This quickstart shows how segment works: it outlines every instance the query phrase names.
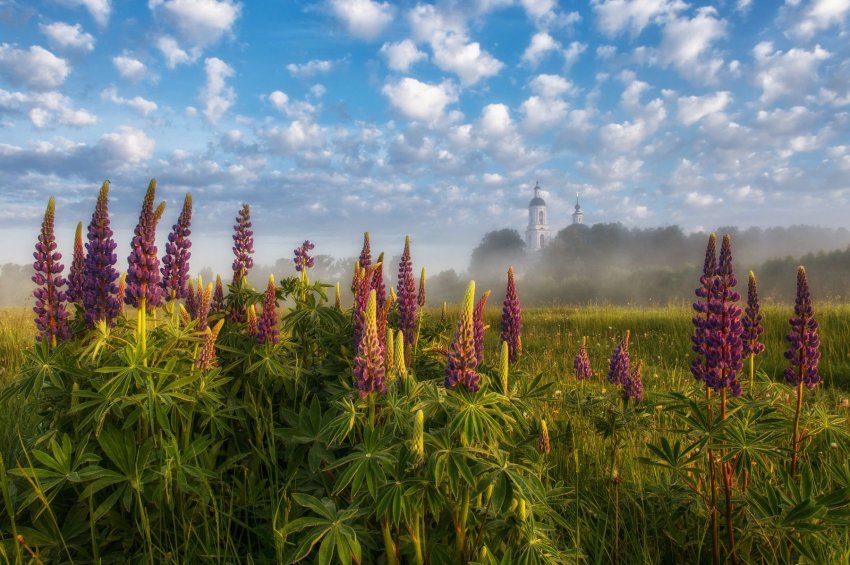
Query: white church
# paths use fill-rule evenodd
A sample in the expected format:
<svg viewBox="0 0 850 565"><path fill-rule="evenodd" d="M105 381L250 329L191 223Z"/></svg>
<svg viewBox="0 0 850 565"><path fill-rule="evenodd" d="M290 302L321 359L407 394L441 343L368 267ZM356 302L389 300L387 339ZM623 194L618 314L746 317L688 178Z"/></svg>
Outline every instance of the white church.
<svg viewBox="0 0 850 565"><path fill-rule="evenodd" d="M541 189L538 182L534 188L534 196L530 202L528 207L529 213L529 219L526 231L526 242L527 250L532 252L541 250L546 246L551 238L547 215L547 206L540 194ZM584 215L580 207L577 193L576 198L575 210L572 216L572 224L584 224Z"/></svg>

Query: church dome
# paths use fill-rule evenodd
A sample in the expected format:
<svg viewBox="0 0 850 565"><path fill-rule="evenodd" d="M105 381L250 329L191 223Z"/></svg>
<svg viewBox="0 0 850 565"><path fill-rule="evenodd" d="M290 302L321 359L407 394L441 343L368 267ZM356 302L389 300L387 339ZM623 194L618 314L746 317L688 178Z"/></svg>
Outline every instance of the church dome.
<svg viewBox="0 0 850 565"><path fill-rule="evenodd" d="M536 206L546 206L546 204L544 200L540 197L539 196L535 196L529 203L529 207Z"/></svg>

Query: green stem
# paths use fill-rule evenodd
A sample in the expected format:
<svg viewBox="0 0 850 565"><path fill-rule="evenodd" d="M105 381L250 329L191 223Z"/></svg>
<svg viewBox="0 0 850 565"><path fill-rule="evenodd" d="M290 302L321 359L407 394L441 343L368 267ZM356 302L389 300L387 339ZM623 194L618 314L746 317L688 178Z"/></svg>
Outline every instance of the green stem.
<svg viewBox="0 0 850 565"><path fill-rule="evenodd" d="M413 527L410 531L411 541L414 547L415 557L414 563L417 565L424 565L424 560L422 548L422 544L420 524L420 516L417 514L414 519Z"/></svg>
<svg viewBox="0 0 850 565"><path fill-rule="evenodd" d="M799 446L800 445L799 430L799 423L803 397L803 386L802 375L800 378L800 382L797 386L797 392L796 407L793 427L792 446L791 477L795 476L797 467Z"/></svg>
<svg viewBox="0 0 850 565"><path fill-rule="evenodd" d="M387 565L398 565L398 562L396 552L396 545L393 539L391 531L390 532L389 522L386 516L381 518L381 524L387 560Z"/></svg>
<svg viewBox="0 0 850 565"><path fill-rule="evenodd" d="M732 492L731 477L732 471L730 462L723 462L722 465L726 506L725 507L725 516L727 524L727 532L730 549L730 554L732 565L737 565L738 561L736 553L736 549L732 516L732 507L731 496ZM723 387L721 394L721 409L722 419L725 420L727 413L727 388Z"/></svg>
<svg viewBox="0 0 850 565"><path fill-rule="evenodd" d="M469 489L465 488L462 495L460 511L456 519L455 527L456 531L456 547L459 563L466 564L466 527L469 513L470 497Z"/></svg>
<svg viewBox="0 0 850 565"><path fill-rule="evenodd" d="M750 388L750 394L754 397L754 361L755 353L750 353L749 358L749 366Z"/></svg>

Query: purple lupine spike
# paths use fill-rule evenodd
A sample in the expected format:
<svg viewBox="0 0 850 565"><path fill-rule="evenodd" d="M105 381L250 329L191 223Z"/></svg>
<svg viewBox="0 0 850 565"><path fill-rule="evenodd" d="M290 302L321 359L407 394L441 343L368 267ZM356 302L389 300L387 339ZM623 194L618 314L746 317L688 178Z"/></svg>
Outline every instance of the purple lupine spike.
<svg viewBox="0 0 850 565"><path fill-rule="evenodd" d="M709 310L709 304L711 300L711 292L713 281L716 276L717 267L716 244L716 234L711 232L707 245L703 271L700 277L700 285L695 291L698 300L692 304L696 315L691 319L694 326L694 334L692 338L692 350L697 354L691 363L691 372L695 379L704 382L708 367L706 355L706 344L707 326L711 317Z"/></svg>
<svg viewBox="0 0 850 565"><path fill-rule="evenodd" d="M165 255L162 260L161 272L162 276L161 284L166 300L169 301L186 297L189 265L191 241L188 239L191 233L192 199L191 193L187 193L185 197L183 207L177 222L173 226L165 247Z"/></svg>
<svg viewBox="0 0 850 565"><path fill-rule="evenodd" d="M418 292L417 300L417 304L420 310L425 307L426 301L426 268L422 267Z"/></svg>
<svg viewBox="0 0 850 565"><path fill-rule="evenodd" d="M224 323L224 319L220 319L212 329L206 328L204 344L198 356L196 363L196 367L203 370L211 369L217 365L217 361L215 351L215 343L218 336Z"/></svg>
<svg viewBox="0 0 850 565"><path fill-rule="evenodd" d="M353 322L352 320L354 338L353 345L355 351L358 350L359 345L362 338L366 323L365 319L369 293L371 289L371 279L374 267L370 267L366 272L361 270L359 276L355 277L354 281L356 285L355 290L353 313Z"/></svg>
<svg viewBox="0 0 850 565"><path fill-rule="evenodd" d="M109 181L105 181L102 185L87 233L86 254L84 262L83 304L87 326L93 328L101 319L111 326L114 320L123 309L124 300L118 297L118 287L116 283L119 274L115 267L118 258L115 252L117 245L113 238L113 231L111 230L108 206Z"/></svg>
<svg viewBox="0 0 850 565"><path fill-rule="evenodd" d="M128 258L127 285L125 300L127 305L140 308L143 304L147 311L162 305L162 288L160 284L161 277L157 247L155 241L157 221L160 214L159 208L154 208L156 181L152 179L147 190L144 200L138 223L135 229L131 247L131 252Z"/></svg>
<svg viewBox="0 0 850 565"><path fill-rule="evenodd" d="M747 307L742 322L744 330L743 338L744 342L744 351L745 355L757 355L765 350L765 345L759 341L760 337L764 331L763 323L763 317L760 311L760 304L757 287L756 278L753 272L749 272Z"/></svg>
<svg viewBox="0 0 850 565"><path fill-rule="evenodd" d="M375 290L376 292L377 309L379 313L383 310L387 298L385 281L384 280L384 254L382 251L375 265L377 267L372 277L371 288Z"/></svg>
<svg viewBox="0 0 850 565"><path fill-rule="evenodd" d="M358 259L358 263L361 269L368 270L371 266L371 256L370 237L369 232L364 232L362 249Z"/></svg>
<svg viewBox="0 0 850 565"><path fill-rule="evenodd" d="M258 321L258 326L256 340L261 344L276 344L279 340L279 324L276 299L274 277L270 274L268 282L263 304L263 309Z"/></svg>
<svg viewBox="0 0 850 565"><path fill-rule="evenodd" d="M624 381L629 378L630 366L629 341L631 332L627 330L624 337L619 343L613 351L609 364L609 370L607 378L609 383L616 385L622 385Z"/></svg>
<svg viewBox="0 0 850 565"><path fill-rule="evenodd" d="M47 206L38 240L35 246L33 269L36 271L31 280L38 286L32 293L36 300L33 310L36 315L35 323L39 333L35 338L39 341L46 341L51 347L55 347L58 341L70 338L70 332L67 321L68 315L64 305L65 294L62 288L66 282L62 275L64 267L60 262L62 255L57 251L54 228L55 214L55 199L51 196Z"/></svg>
<svg viewBox="0 0 850 565"><path fill-rule="evenodd" d="M480 376L476 371L478 365L475 350L474 319L474 309L473 305L475 292L475 282L470 280L464 300L460 318L452 341L449 350L444 383L445 388L454 389L460 385L464 387L471 392L479 390Z"/></svg>
<svg viewBox="0 0 850 565"><path fill-rule="evenodd" d="M483 359L484 347L485 329L486 329L484 316L486 304L491 291L487 290L482 296L479 301L475 306L473 315L474 325L474 344L475 348L476 364L480 365Z"/></svg>
<svg viewBox="0 0 850 565"><path fill-rule="evenodd" d="M521 307L516 288L513 269L511 265L508 270L508 278L506 294L503 305L503 310L501 322L501 340L508 343L509 351L509 358L511 363L516 362L522 350L521 332L522 334Z"/></svg>
<svg viewBox="0 0 850 565"><path fill-rule="evenodd" d="M213 295L211 307L211 312L217 314L224 313L224 294L222 281L220 275L216 275L215 289Z"/></svg>
<svg viewBox="0 0 850 565"><path fill-rule="evenodd" d="M185 299L185 308L191 319L197 319L198 315L198 305L197 296L195 289L194 280L190 278L187 283L187 291Z"/></svg>
<svg viewBox="0 0 850 565"><path fill-rule="evenodd" d="M241 285L243 278L247 277L248 272L253 266L253 262L252 255L254 251L253 245L254 241L253 238L252 223L250 217L250 207L246 202L242 207L237 215L233 238L234 244L232 248L235 258L232 265L233 274L233 286ZM239 321L244 321L244 317Z"/></svg>
<svg viewBox="0 0 850 565"><path fill-rule="evenodd" d="M66 298L69 303L82 303L84 291L85 273L85 256L82 238L82 222L79 222L76 228L74 243L72 265L71 263L68 279L68 286L66 292Z"/></svg>
<svg viewBox="0 0 850 565"><path fill-rule="evenodd" d="M375 291L370 288L365 309L363 335L357 348L358 352L354 360L353 374L356 386L359 391L360 397L364 398L374 392L381 394L386 393L384 353L380 345L377 330L377 323L376 318L377 314L376 295Z"/></svg>
<svg viewBox="0 0 850 565"><path fill-rule="evenodd" d="M398 309L398 325L404 336L405 352L405 361L407 366L411 365L411 357L416 339L417 325L417 293L415 280L413 274L410 246L410 237L406 236L404 249L399 266L397 287Z"/></svg>
<svg viewBox="0 0 850 565"><path fill-rule="evenodd" d="M818 370L820 341L818 334L818 324L814 317L814 311L805 269L801 266L798 270L797 279L797 291L794 311L796 315L790 319L791 331L786 335L790 345L784 356L790 361L790 366L785 369L785 380L792 385L797 386L801 383L805 384L809 389L813 389L821 380Z"/></svg>
<svg viewBox="0 0 850 565"><path fill-rule="evenodd" d="M583 337L581 346L574 359L574 364L573 362L575 376L577 380L588 380L592 378L593 374L586 346L586 337Z"/></svg>
<svg viewBox="0 0 850 565"><path fill-rule="evenodd" d="M315 259L308 254L315 246L311 241L305 240L300 247L294 250L294 260L296 272L301 272L306 269L312 268L315 263Z"/></svg>
<svg viewBox="0 0 850 565"><path fill-rule="evenodd" d="M643 362L639 361L635 367L629 372L627 378L624 379L622 383L622 396L625 402L632 400L638 402L642 401L644 397L644 392L642 378L642 370Z"/></svg>

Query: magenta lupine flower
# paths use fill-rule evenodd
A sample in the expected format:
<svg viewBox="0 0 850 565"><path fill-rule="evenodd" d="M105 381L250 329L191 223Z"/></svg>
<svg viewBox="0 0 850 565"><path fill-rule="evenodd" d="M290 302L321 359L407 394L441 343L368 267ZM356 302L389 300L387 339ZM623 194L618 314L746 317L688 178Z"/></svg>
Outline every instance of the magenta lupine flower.
<svg viewBox="0 0 850 565"><path fill-rule="evenodd" d="M404 249L399 266L397 287L398 309L398 325L404 336L406 362L409 366L410 354L413 352L417 329L417 293L415 280L413 274L410 247L410 237L406 236Z"/></svg>
<svg viewBox="0 0 850 565"><path fill-rule="evenodd" d="M189 279L187 285L187 291L185 299L185 308L191 319L197 319L198 313L198 302L193 279Z"/></svg>
<svg viewBox="0 0 850 565"><path fill-rule="evenodd" d="M355 381L355 385L359 391L361 398L365 398L369 394L375 392L381 394L386 393L384 354L379 342L376 319L377 314L376 295L375 290L369 290L365 311L363 335L357 348L358 352L354 360L353 374Z"/></svg>
<svg viewBox="0 0 850 565"><path fill-rule="evenodd" d="M642 360L628 373L628 376L622 382L622 396L625 402L632 400L638 402L643 400L644 396L642 377Z"/></svg>
<svg viewBox="0 0 850 565"><path fill-rule="evenodd" d="M173 225L172 230L168 237L168 241L165 246L165 255L162 260L161 272L162 276L161 284L166 300L169 301L186 297L189 265L191 241L188 239L191 233L192 197L188 192L185 197L183 207L177 223Z"/></svg>
<svg viewBox="0 0 850 565"><path fill-rule="evenodd" d="M691 363L691 372L696 380L705 382L705 374L709 369L706 356L706 342L707 328L711 316L709 307L712 297L712 288L717 269L716 242L716 233L711 233L707 244L703 272L700 278L700 286L694 291L699 300L693 303L693 308L696 314L692 319L694 327L694 334L692 338L692 350L697 354Z"/></svg>
<svg viewBox="0 0 850 565"><path fill-rule="evenodd" d="M511 363L515 363L522 351L521 332L522 334L521 306L517 294L513 270L510 266L508 272L508 278L506 294L503 305L503 310L501 322L501 340L508 343L509 351L509 358Z"/></svg>
<svg viewBox="0 0 850 565"><path fill-rule="evenodd" d="M131 247L131 252L128 258L127 287L125 301L128 305L138 308L143 304L148 311L161 305L163 291L160 285L161 275L159 268L159 260L157 247L155 241L157 222L161 213L160 209L154 209L156 181L152 179L147 190L144 200L138 223L135 229Z"/></svg>
<svg viewBox="0 0 850 565"><path fill-rule="evenodd" d="M68 279L68 287L65 293L68 303L82 303L84 291L85 273L85 256L82 238L82 221L77 226L75 234L72 264L71 263Z"/></svg>
<svg viewBox="0 0 850 565"><path fill-rule="evenodd" d="M212 300L211 309L212 313L218 314L224 312L224 294L222 281L220 275L216 275L216 279L215 288Z"/></svg>
<svg viewBox="0 0 850 565"><path fill-rule="evenodd" d="M316 246L308 240L305 240L300 247L294 250L294 259L295 267L297 272L302 272L304 269L313 267L315 263L315 259L308 254Z"/></svg>
<svg viewBox="0 0 850 565"><path fill-rule="evenodd" d="M268 282L263 304L263 309L258 321L258 326L256 338L259 344L276 344L279 340L279 322L277 312L277 308L274 277L270 274Z"/></svg>
<svg viewBox="0 0 850 565"><path fill-rule="evenodd" d="M204 343L197 358L196 365L199 369L206 370L213 368L217 365L217 361L215 351L215 343L225 320L221 319L212 329L208 328L206 330Z"/></svg>
<svg viewBox="0 0 850 565"><path fill-rule="evenodd" d="M586 337L583 337L581 346L574 359L573 365L576 379L579 380L588 380L592 378L593 374L586 346Z"/></svg>
<svg viewBox="0 0 850 565"><path fill-rule="evenodd" d="M476 371L478 364L475 349L474 320L474 309L473 305L475 292L475 282L470 280L464 300L460 318L452 341L449 350L444 383L445 388L454 389L459 385L464 387L471 392L479 390L480 376Z"/></svg>
<svg viewBox="0 0 850 565"><path fill-rule="evenodd" d="M62 275L65 266L60 262L62 255L57 251L54 228L55 212L55 199L51 196L47 206L38 240L35 246L33 269L36 271L31 280L38 286L32 293L36 300L33 310L36 315L35 323L39 333L35 338L39 341L46 341L52 348L60 341L71 337L67 322L68 314L64 306L65 294L62 289L66 282Z"/></svg>
<svg viewBox="0 0 850 565"><path fill-rule="evenodd" d="M358 349L366 323L365 317L371 283L372 269L366 271L360 271L360 275L354 278L355 287L354 292L353 319L352 321L354 338L353 345L355 351Z"/></svg>
<svg viewBox="0 0 850 565"><path fill-rule="evenodd" d="M485 331L486 330L484 316L486 304L491 291L487 290L482 296L478 303L475 305L473 317L474 323L474 341L476 361L476 365L480 365L483 359Z"/></svg>
<svg viewBox="0 0 850 565"><path fill-rule="evenodd" d="M362 249L358 259L358 263L361 269L368 270L371 265L371 258L370 237L369 232L364 232L363 243Z"/></svg>
<svg viewBox="0 0 850 565"><path fill-rule="evenodd" d="M235 256L232 266L233 274L233 285L237 286L241 284L243 278L247 276L248 271L253 267L253 262L252 255L254 251L253 245L254 241L253 238L252 223L250 217L250 206L244 203L238 214L234 228L235 233L232 237L234 242L232 249Z"/></svg>
<svg viewBox="0 0 850 565"><path fill-rule="evenodd" d="M805 384L809 389L813 389L821 380L818 370L820 340L818 334L818 324L814 317L813 306L805 269L801 266L798 270L797 279L797 290L795 306L795 317L790 319L791 331L786 335L790 345L784 356L790 361L790 366L785 371L785 380L792 385L797 386L801 383Z"/></svg>
<svg viewBox="0 0 850 565"><path fill-rule="evenodd" d="M384 253L381 253L375 265L376 268L372 278L371 286L376 292L377 309L379 313L383 310L387 298L386 291L386 287L384 279Z"/></svg>
<svg viewBox="0 0 850 565"><path fill-rule="evenodd" d="M113 238L108 209L108 199L109 181L105 181L102 185L87 233L86 254L84 262L83 304L87 326L93 328L99 320L104 320L108 325L112 325L113 321L123 309L124 300L118 297L118 288L116 284L119 274L115 267L117 256L115 252L117 245Z"/></svg>
<svg viewBox="0 0 850 565"><path fill-rule="evenodd" d="M754 274L751 270L749 273L747 306L742 322L744 330L743 336L744 344L744 351L745 355L757 355L765 350L765 345L759 342L760 337L765 330L762 323L763 317L760 311L760 303L757 288L756 279Z"/></svg>
<svg viewBox="0 0 850 565"><path fill-rule="evenodd" d="M609 383L616 385L621 385L629 378L630 368L630 360L629 347L630 331L627 330L624 337L615 348L612 354L609 364L609 369L607 378Z"/></svg>
<svg viewBox="0 0 850 565"><path fill-rule="evenodd" d="M198 303L198 313L197 318L196 331L204 331L208 326L208 317L210 310L211 300L213 291L213 287L212 283L208 283L205 289L202 288L202 283L199 277L197 298L196 299Z"/></svg>

